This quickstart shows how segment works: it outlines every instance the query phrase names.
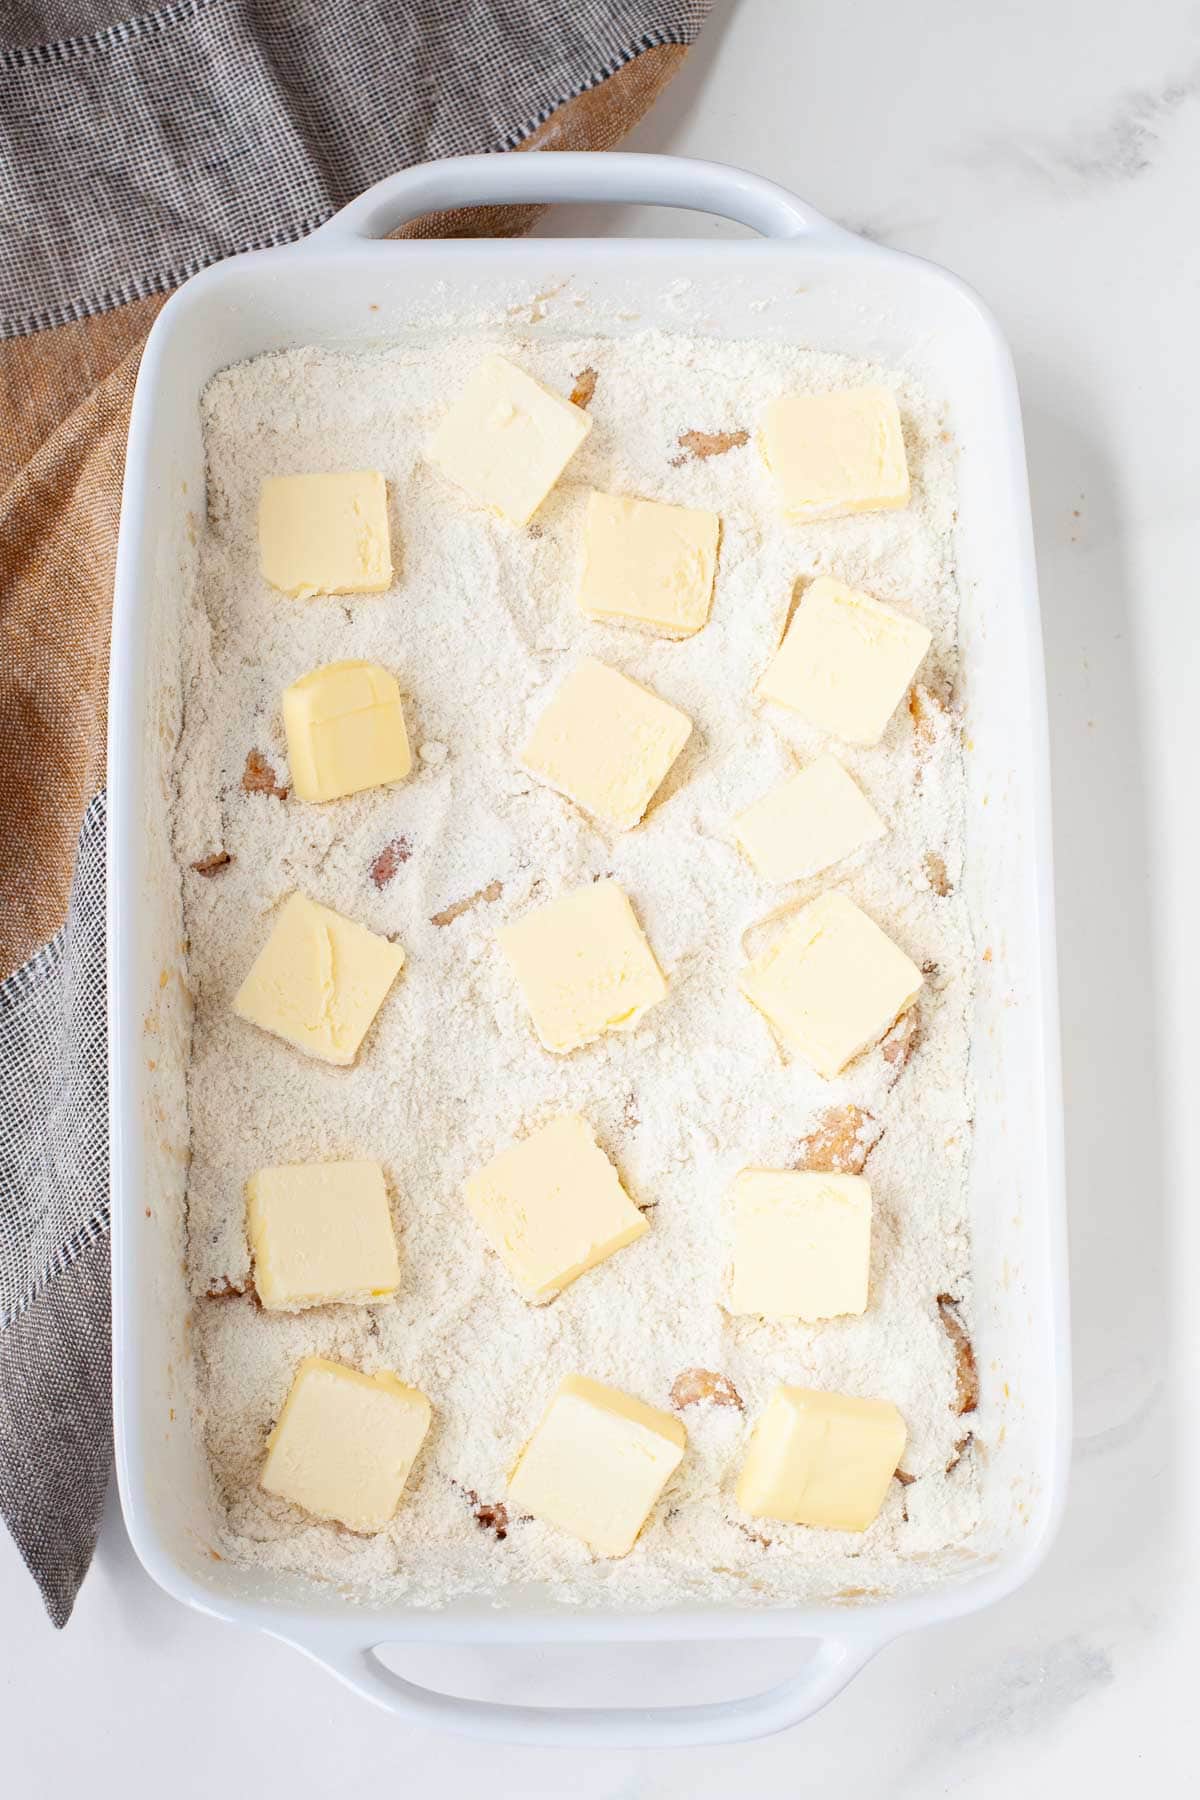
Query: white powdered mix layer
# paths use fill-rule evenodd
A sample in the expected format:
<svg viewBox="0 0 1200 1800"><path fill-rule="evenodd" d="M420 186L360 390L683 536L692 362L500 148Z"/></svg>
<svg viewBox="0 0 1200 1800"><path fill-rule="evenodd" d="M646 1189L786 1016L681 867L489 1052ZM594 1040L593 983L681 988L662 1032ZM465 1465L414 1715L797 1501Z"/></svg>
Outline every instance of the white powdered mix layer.
<svg viewBox="0 0 1200 1800"><path fill-rule="evenodd" d="M960 748L951 713L935 708L924 732L902 705L877 749L834 748L891 828L887 837L819 880L778 891L760 882L732 839L733 816L828 742L752 692L783 631L797 579L827 571L917 615L935 635L921 679L944 697L955 685L954 451L935 406L887 370L785 347L654 335L548 340L507 331L354 356L309 350L258 359L217 376L204 397L211 507L190 640L176 826L197 1005L191 1088L190 1254L204 1429L226 1514L221 1554L425 1606L536 1581L560 1600L638 1607L733 1598L768 1604L922 1585L959 1553L978 1516L978 1485L937 1296L969 1303L965 1199L971 1116L967 1027L973 946L957 884L963 835ZM853 1103L871 1115L874 1231L869 1312L815 1327L729 1319L720 1304L728 1253L726 1195L740 1167L788 1167L828 1109ZM689 1404L686 1460L629 1558L606 1564L554 1529L513 1517L502 1539L490 1523L510 1466L562 1375L578 1369L666 1408L675 1378L697 1366L729 1378L745 1407ZM766 915L832 886L849 892L928 973L911 1061L876 1048L831 1084L785 1056L736 983ZM257 1488L266 1437L304 1353L392 1371L430 1396L435 1421L392 1526L372 1539L311 1520ZM521 1300L464 1208L462 1181L514 1137L568 1108L585 1114L652 1223L649 1233L540 1309ZM243 1184L262 1164L374 1157L386 1168L401 1248L402 1289L389 1305L268 1316L248 1293ZM739 1516L732 1493L752 1424L779 1380L891 1399L907 1420L909 1444L879 1521L862 1537L756 1522ZM535 904L604 874L626 888L669 981L669 996L635 1028L561 1060L540 1049L494 932ZM556 680L585 652L609 661L691 715L694 735L640 829L611 837L520 769L517 751ZM235 1017L229 1003L285 897L296 887L403 944L408 962L352 1070L319 1065ZM592 433L529 530L514 530L471 505L421 459L433 424L480 358L497 348L563 394L584 368L596 371ZM893 384L901 402L914 486L910 509L793 528L782 523L752 436L763 405L782 392L871 382ZM711 623L678 644L583 620L574 605L589 487L717 510L723 531ZM287 786L279 694L303 672L343 657L372 658L398 674L417 760L406 784L321 807L242 789L247 753L259 751ZM265 475L378 467L388 479L397 580L387 595L291 602L258 577L255 508ZM702 459L680 446L681 433L749 431L750 442ZM234 860L208 876L189 866L221 851Z"/></svg>

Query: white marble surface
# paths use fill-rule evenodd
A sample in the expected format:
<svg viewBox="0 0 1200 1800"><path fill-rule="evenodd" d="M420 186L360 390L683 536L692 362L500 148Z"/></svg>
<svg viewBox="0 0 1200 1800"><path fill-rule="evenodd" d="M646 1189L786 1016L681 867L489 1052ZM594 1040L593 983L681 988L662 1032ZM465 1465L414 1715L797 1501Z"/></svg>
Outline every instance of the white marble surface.
<svg viewBox="0 0 1200 1800"><path fill-rule="evenodd" d="M721 1751L646 1754L498 1751L404 1730L284 1648L193 1617L155 1590L133 1561L114 1506L71 1627L55 1637L6 1537L0 1540L0 1735L6 1789L13 1793L325 1795L394 1786L452 1796L697 1797L751 1782L763 1800L825 1790L845 1800L932 1795L1122 1795L1131 1780L1182 1794L1196 1777L1184 1750L1200 1604L1195 1530L1184 1508L1198 1471L1189 1435L1200 1381L1194 1298L1199 1259L1195 1141L1188 1127L1200 1079L1190 1021L1197 999L1195 737L1200 548L1200 265L1195 172L1200 162L1200 19L1194 1L930 0L899 8L879 0L747 0L719 8L705 43L632 145L722 158L776 177L840 220L957 269L987 297L1014 345L1026 411L1050 676L1064 1013L1077 1403L1075 1468L1067 1524L1034 1585L998 1608L890 1648L819 1719L767 1743ZM795 1655L780 1645L726 1650L443 1654L420 1659L427 1679L509 1699L708 1698L782 1677ZM654 216L622 211L605 228L655 230ZM678 229L720 236L733 227L685 218Z"/></svg>

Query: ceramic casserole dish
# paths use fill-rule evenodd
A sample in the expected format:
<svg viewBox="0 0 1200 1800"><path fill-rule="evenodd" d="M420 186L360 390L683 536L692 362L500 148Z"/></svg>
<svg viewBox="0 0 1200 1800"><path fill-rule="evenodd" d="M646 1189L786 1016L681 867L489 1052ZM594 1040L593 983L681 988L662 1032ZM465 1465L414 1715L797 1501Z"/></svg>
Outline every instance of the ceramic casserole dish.
<svg viewBox="0 0 1200 1800"><path fill-rule="evenodd" d="M770 182L717 165L652 156L536 154L461 159L418 167L382 182L299 245L232 258L190 280L164 307L143 356L130 429L115 595L110 712L109 974L116 1447L124 1514L136 1552L156 1582L191 1607L293 1643L364 1695L408 1719L511 1742L643 1745L712 1743L757 1737L807 1718L841 1689L876 1651L905 1632L984 1607L1026 1581L1046 1551L1063 1503L1069 1430L1064 1192L1044 676L1020 413L1010 357L994 323L971 291L941 269L849 234ZM960 447L958 537L968 813L965 882L977 941L1001 947L978 980L971 1042L977 1105L970 1191L979 1436L985 1445L982 1522L963 1556L920 1593L832 1606L696 1608L634 1614L563 1607L528 1589L433 1610L371 1607L301 1580L240 1568L213 1555L210 1483L192 1398L183 1243L188 1134L185 1091L190 1021L180 883L169 841L172 763L182 707L178 621L206 512L200 392L218 369L264 352L306 345L368 349L486 289L549 292L566 280L588 296L602 332L679 328L665 296L684 279L707 332L722 338L774 338L878 361L910 373L944 402ZM445 1695L398 1676L374 1652L383 1644L587 1644L764 1638L796 1639L796 1676L754 1697L661 1709L539 1708ZM558 201L649 202L720 214L762 234L755 240L382 240L404 222L442 207Z"/></svg>

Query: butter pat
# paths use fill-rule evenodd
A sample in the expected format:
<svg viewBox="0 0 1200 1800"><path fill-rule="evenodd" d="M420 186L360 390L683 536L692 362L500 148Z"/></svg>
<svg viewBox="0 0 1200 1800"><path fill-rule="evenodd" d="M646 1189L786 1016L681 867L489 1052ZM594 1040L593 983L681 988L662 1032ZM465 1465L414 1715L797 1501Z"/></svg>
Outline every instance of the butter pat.
<svg viewBox="0 0 1200 1800"><path fill-rule="evenodd" d="M620 829L635 827L693 729L689 717L644 687L597 660L587 659L568 675L540 719L522 753L524 766L596 817Z"/></svg>
<svg viewBox="0 0 1200 1800"><path fill-rule="evenodd" d="M492 355L479 366L442 419L427 449L428 459L477 502L518 525L525 524L545 498L592 427L589 413L549 390L500 356Z"/></svg>
<svg viewBox="0 0 1200 1800"><path fill-rule="evenodd" d="M296 891L286 901L267 940L233 1001L238 1015L322 1061L344 1066L351 1064L374 1017L405 960L402 948Z"/></svg>
<svg viewBox="0 0 1200 1800"><path fill-rule="evenodd" d="M736 836L760 875L770 881L783 883L813 876L886 834L886 827L849 774L834 757L824 754L757 801L735 821Z"/></svg>
<svg viewBox="0 0 1200 1800"><path fill-rule="evenodd" d="M579 608L590 618L640 626L674 638L692 635L707 622L711 605L719 532L719 518L715 514L686 507L592 492L589 500L584 532L584 570L578 598Z"/></svg>
<svg viewBox="0 0 1200 1800"><path fill-rule="evenodd" d="M262 485L259 512L260 561L263 577L271 586L296 599L316 595L383 591L392 583L386 481L377 470L271 477Z"/></svg>
<svg viewBox="0 0 1200 1800"><path fill-rule="evenodd" d="M623 1190L617 1171L598 1145L587 1122L577 1115L563 1115L491 1161L464 1185L468 1207L525 1298L536 1303L546 1302L590 1268L647 1233L649 1223Z"/></svg>
<svg viewBox="0 0 1200 1800"><path fill-rule="evenodd" d="M814 395L790 395L774 401L764 413L758 439L761 454L774 477L782 507L793 520L800 521L906 506L911 493L900 418L894 393L885 388L869 387Z"/></svg>
<svg viewBox="0 0 1200 1800"><path fill-rule="evenodd" d="M737 1176L732 1191L734 1247L728 1309L731 1313L814 1322L843 1315L863 1313L867 1306L871 1223L871 1190L868 1181L854 1175L749 1169Z"/></svg>
<svg viewBox="0 0 1200 1800"><path fill-rule="evenodd" d="M916 997L923 982L920 970L847 896L830 891L805 906L741 975L740 989L819 1074L830 1080L853 1058L876 1042Z"/></svg>
<svg viewBox="0 0 1200 1800"><path fill-rule="evenodd" d="M389 1298L399 1285L399 1264L383 1170L373 1161L276 1166L257 1171L247 1184L247 1233L254 1261L254 1281L259 1300L266 1309L294 1311L313 1306L339 1303L364 1304Z"/></svg>
<svg viewBox="0 0 1200 1800"><path fill-rule="evenodd" d="M542 1045L550 1051L563 1055L594 1040L607 1031L632 1029L648 1008L665 997L667 984L622 889L613 881L599 881L574 891L531 912L498 932L499 940L520 985Z"/></svg>
<svg viewBox="0 0 1200 1800"><path fill-rule="evenodd" d="M394 1515L413 1462L427 1432L432 1412L427 1397L386 1370L370 1376L338 1363L310 1355L300 1362L282 1413L268 1441L268 1455L259 1481L264 1490L320 1518L336 1521L357 1532L374 1533L384 1528Z"/></svg>
<svg viewBox="0 0 1200 1800"><path fill-rule="evenodd" d="M802 596L782 642L758 687L760 695L801 714L808 722L853 745L877 744L931 644L927 628L860 592L824 575L813 581Z"/></svg>
<svg viewBox="0 0 1200 1800"><path fill-rule="evenodd" d="M783 1385L777 1388L755 1430L737 1487L737 1504L751 1516L828 1529L863 1532L877 1516L906 1445L906 1427L898 1410L889 1402Z"/></svg>
<svg viewBox="0 0 1200 1800"><path fill-rule="evenodd" d="M411 771L412 761L398 686L392 674L377 665L363 661L339 661L310 672L283 692L282 705L293 788L299 799L312 802L326 801L405 778Z"/></svg>
<svg viewBox="0 0 1200 1800"><path fill-rule="evenodd" d="M536 1431L509 1477L509 1497L515 1507L580 1539L597 1555L617 1558L628 1554L664 1487L684 1457L686 1430L676 1418L606 1385L579 1375L570 1375L561 1383Z"/></svg>

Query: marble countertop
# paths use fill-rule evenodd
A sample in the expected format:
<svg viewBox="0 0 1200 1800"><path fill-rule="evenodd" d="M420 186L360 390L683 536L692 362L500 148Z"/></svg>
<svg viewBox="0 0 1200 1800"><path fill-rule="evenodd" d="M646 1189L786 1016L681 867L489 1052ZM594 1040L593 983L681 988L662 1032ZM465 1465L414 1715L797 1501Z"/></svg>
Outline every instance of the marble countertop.
<svg viewBox="0 0 1200 1800"><path fill-rule="evenodd" d="M952 267L978 288L997 314L1015 352L1025 411L1046 632L1055 795L1076 1373L1075 1463L1067 1518L1051 1559L1027 1589L987 1612L892 1646L818 1719L757 1746L662 1753L500 1751L405 1729L287 1649L191 1615L158 1591L133 1560L113 1499L97 1559L67 1632L54 1635L8 1538L0 1534L0 1760L12 1793L171 1794L326 1794L395 1783L448 1796L715 1797L751 1782L762 1800L826 1791L846 1800L951 1794L976 1799L1123 1794L1131 1778L1183 1792L1183 1723L1194 1704L1188 1649L1200 1624L1197 1538L1182 1505L1198 1474L1192 1411L1200 1383L1194 1288L1200 1262L1195 1149L1188 1126L1200 1079L1191 1015L1197 998L1195 738L1200 547L1200 261L1195 172L1200 163L1200 17L1193 1L1011 0L1003 7L937 0L906 7L839 0L720 0L706 38L630 147L712 156L773 176L849 226ZM793 1671L795 1648L768 1646L419 1653L422 1679L494 1697L552 1702L703 1699L767 1685ZM614 208L605 230L661 230L656 215ZM697 235L728 236L737 228L687 216L675 228ZM544 230L583 230L583 215L566 208Z"/></svg>

